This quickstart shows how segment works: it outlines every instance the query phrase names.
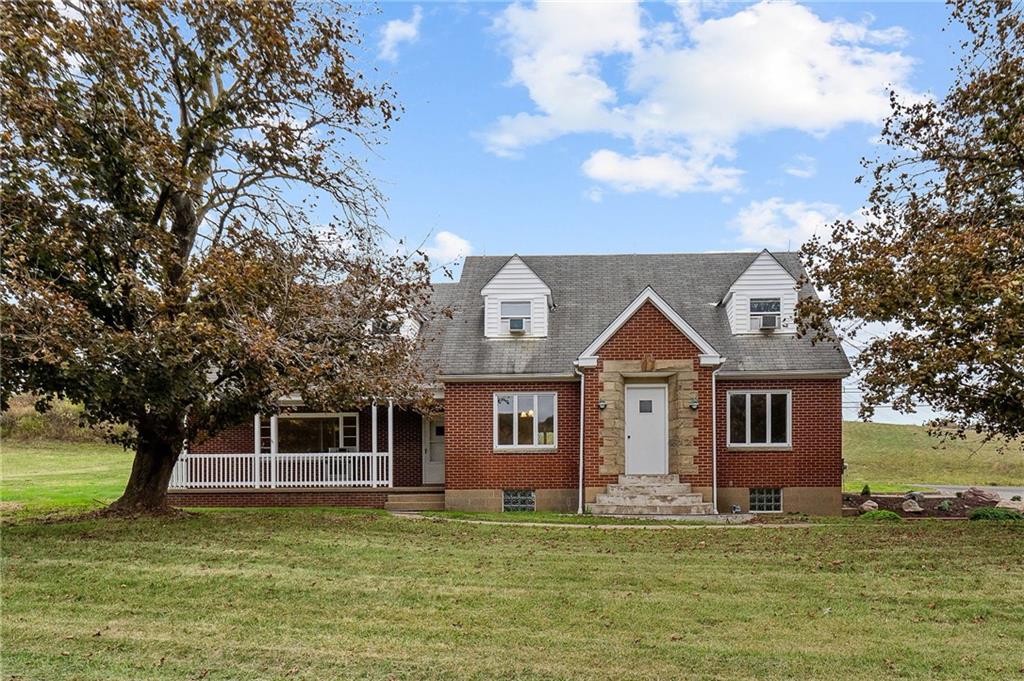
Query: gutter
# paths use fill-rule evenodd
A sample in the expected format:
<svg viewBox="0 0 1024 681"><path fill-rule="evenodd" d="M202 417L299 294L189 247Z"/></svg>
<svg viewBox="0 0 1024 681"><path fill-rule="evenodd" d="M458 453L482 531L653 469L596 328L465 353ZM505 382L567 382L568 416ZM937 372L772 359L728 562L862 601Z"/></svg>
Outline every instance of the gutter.
<svg viewBox="0 0 1024 681"><path fill-rule="evenodd" d="M585 405L585 374L576 366L574 366L574 373L580 377L580 390L579 439L578 468L578 505L577 514L581 516L584 512L584 433Z"/></svg>

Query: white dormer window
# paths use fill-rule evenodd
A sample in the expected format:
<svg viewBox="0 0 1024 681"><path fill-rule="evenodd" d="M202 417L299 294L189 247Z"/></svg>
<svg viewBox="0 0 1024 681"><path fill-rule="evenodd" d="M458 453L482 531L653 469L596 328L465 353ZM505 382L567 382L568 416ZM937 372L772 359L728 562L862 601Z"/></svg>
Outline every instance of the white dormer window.
<svg viewBox="0 0 1024 681"><path fill-rule="evenodd" d="M771 253L763 250L741 274L734 280L721 302L726 311L731 330L735 334L754 334L785 335L795 333L794 314L798 299L798 281Z"/></svg>
<svg viewBox="0 0 1024 681"><path fill-rule="evenodd" d="M518 256L512 256L482 288L484 315L483 333L486 338L509 340L546 337L548 332L548 319L551 308L551 290L529 266Z"/></svg>
<svg viewBox="0 0 1024 681"><path fill-rule="evenodd" d="M512 335L525 335L530 333L532 325L532 303L528 301L501 301L500 306L500 319L502 330Z"/></svg>
<svg viewBox="0 0 1024 681"><path fill-rule="evenodd" d="M781 315L781 298L751 298L749 302L749 312L751 327L751 331L766 331L777 330L782 326L780 317Z"/></svg>

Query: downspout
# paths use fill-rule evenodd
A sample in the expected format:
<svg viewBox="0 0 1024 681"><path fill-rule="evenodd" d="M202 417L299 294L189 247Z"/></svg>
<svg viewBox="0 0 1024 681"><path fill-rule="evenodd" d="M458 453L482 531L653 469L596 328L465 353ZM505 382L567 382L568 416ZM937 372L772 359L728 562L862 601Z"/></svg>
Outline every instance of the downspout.
<svg viewBox="0 0 1024 681"><path fill-rule="evenodd" d="M712 499L713 511L716 515L718 512L717 455L717 386L716 382L717 374L724 365L726 358L722 357L719 365L712 371L711 378L711 399L712 421Z"/></svg>
<svg viewBox="0 0 1024 681"><path fill-rule="evenodd" d="M585 374L576 366L574 366L574 371L580 378L580 390L579 439L578 468L578 505L577 514L581 516L584 512L584 430L585 398Z"/></svg>

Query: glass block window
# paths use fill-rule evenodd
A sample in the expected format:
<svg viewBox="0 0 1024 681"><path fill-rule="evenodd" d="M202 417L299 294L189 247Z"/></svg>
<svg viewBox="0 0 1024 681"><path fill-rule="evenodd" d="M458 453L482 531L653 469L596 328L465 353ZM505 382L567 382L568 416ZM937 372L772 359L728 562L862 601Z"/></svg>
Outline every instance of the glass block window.
<svg viewBox="0 0 1024 681"><path fill-rule="evenodd" d="M752 512L782 512L782 493L781 488L751 488L749 491L749 510Z"/></svg>
<svg viewBox="0 0 1024 681"><path fill-rule="evenodd" d="M535 511L535 494L534 490L519 490L503 490L503 511L507 512L526 511Z"/></svg>

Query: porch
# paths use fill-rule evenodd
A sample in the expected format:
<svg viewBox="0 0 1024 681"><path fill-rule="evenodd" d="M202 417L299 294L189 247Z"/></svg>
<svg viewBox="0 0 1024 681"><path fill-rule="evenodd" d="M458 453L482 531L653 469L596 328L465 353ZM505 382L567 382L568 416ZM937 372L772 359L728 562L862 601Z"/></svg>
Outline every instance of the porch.
<svg viewBox="0 0 1024 681"><path fill-rule="evenodd" d="M285 411L267 418L255 414L250 425L241 424L210 439L197 443L180 456L172 472L169 487L171 493L189 492L302 491L330 490L431 491L443 489L444 471L443 448L443 416L427 417L411 411L398 409L389 400L386 407L377 405L357 411L333 413Z"/></svg>

